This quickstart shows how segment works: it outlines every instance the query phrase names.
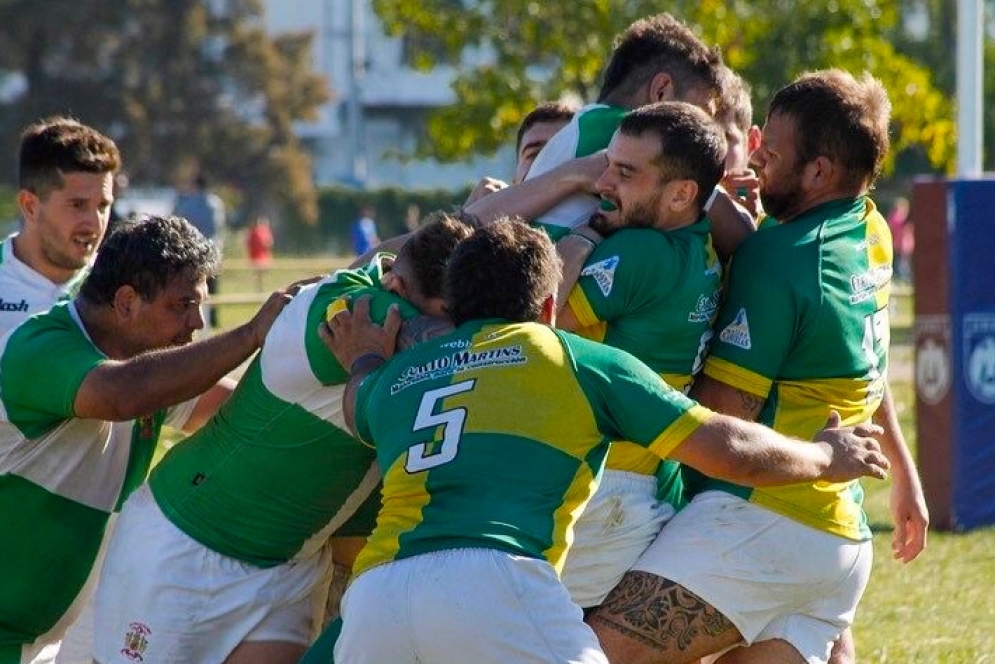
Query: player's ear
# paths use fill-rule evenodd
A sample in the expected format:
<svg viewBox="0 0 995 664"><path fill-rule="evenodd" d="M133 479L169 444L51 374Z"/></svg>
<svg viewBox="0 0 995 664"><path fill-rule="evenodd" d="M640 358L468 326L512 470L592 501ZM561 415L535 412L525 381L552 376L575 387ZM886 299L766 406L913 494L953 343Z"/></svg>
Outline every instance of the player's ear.
<svg viewBox="0 0 995 664"><path fill-rule="evenodd" d="M40 198L34 193L25 189L20 189L17 196L18 206L26 222L32 222L36 215L40 202Z"/></svg>
<svg viewBox="0 0 995 664"><path fill-rule="evenodd" d="M555 298L555 294L551 294L543 301L538 322L547 325L555 325L556 303Z"/></svg>
<svg viewBox="0 0 995 664"><path fill-rule="evenodd" d="M675 181L672 189L670 202L671 208L677 211L682 211L695 204L699 188L696 182L690 179Z"/></svg>
<svg viewBox="0 0 995 664"><path fill-rule="evenodd" d="M761 129L756 125L751 125L747 133L746 141L747 149L747 154L750 155L759 148L761 140Z"/></svg>
<svg viewBox="0 0 995 664"><path fill-rule="evenodd" d="M138 292L130 285L125 284L119 287L115 292L112 305L117 315L123 319L128 319L134 314L136 301L140 296Z"/></svg>
<svg viewBox="0 0 995 664"><path fill-rule="evenodd" d="M651 79L649 84L648 99L648 103L653 103L675 99L675 94L673 82L670 73L659 71Z"/></svg>

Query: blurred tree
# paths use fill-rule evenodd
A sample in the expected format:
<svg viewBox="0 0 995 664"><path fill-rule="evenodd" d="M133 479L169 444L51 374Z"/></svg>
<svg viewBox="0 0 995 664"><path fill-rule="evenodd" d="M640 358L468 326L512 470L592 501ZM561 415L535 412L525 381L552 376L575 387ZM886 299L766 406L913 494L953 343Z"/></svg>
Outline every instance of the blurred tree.
<svg viewBox="0 0 995 664"><path fill-rule="evenodd" d="M894 105L894 155L910 148L921 151L931 168L948 171L953 165L955 138L949 89L945 79L952 66L952 46L944 22L952 20L949 0L772 0L763 4L750 0L670 0L665 9L692 25L702 38L721 47L726 61L752 84L758 122L772 93L804 71L832 67L871 72L885 83ZM425 67L467 51L486 64L460 69L453 85L459 103L431 114L420 154L456 161L473 152L492 153L510 140L520 119L538 101L575 93L585 100L595 99L600 71L609 55L614 37L635 19L661 10L660 3L648 0L591 0L575 3L546 3L535 0L487 0L472 3L455 0L428 0L400 3L389 0L372 1L389 34L406 37L412 44L432 44L413 60ZM920 35L909 29L910 12L930 25L929 31Z"/></svg>
<svg viewBox="0 0 995 664"><path fill-rule="evenodd" d="M293 121L313 118L316 108L329 97L324 80L310 71L310 34L289 34L271 38L262 29L260 0L121 0L112 3L101 0L0 0L0 72L7 72L7 81L19 77L21 90L0 98L0 146L6 155L15 155L19 131L33 120L53 113L68 113L107 132L120 144L131 182L176 183L197 167L210 174L213 180L238 189L247 214L277 205L286 205L295 217L313 223L317 218L317 206L308 157L291 130ZM0 159L0 175L4 181L15 182L16 159Z"/></svg>

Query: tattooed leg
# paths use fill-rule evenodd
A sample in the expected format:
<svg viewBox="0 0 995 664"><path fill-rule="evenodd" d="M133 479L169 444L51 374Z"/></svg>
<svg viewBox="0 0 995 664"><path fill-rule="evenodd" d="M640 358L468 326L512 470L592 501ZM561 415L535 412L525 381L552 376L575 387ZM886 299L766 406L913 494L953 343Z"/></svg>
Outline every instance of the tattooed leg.
<svg viewBox="0 0 995 664"><path fill-rule="evenodd" d="M633 571L627 573L601 606L587 620L598 636L611 664L686 664L740 642L742 637L733 624L713 607L694 594L674 582L647 572Z"/></svg>

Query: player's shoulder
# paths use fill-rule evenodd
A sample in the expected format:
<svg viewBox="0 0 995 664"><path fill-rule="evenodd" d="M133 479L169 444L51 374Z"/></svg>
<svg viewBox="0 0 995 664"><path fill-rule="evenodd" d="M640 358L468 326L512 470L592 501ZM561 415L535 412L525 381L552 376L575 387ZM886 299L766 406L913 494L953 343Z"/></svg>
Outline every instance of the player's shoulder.
<svg viewBox="0 0 995 664"><path fill-rule="evenodd" d="M768 269L776 271L788 264L811 261L818 250L818 233L816 229L785 222L754 233L744 240L736 250L734 256L734 263L749 263L758 269Z"/></svg>
<svg viewBox="0 0 995 664"><path fill-rule="evenodd" d="M554 333L570 358L576 369L591 369L600 370L626 364L631 356L627 352L615 347L583 337L574 332L556 329L552 329Z"/></svg>

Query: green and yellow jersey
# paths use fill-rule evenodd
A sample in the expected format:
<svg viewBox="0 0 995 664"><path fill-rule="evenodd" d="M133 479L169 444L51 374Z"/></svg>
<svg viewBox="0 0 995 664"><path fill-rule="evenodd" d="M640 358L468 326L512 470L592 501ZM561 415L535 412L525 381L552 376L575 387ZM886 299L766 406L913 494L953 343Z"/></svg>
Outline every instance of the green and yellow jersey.
<svg viewBox="0 0 995 664"><path fill-rule="evenodd" d="M654 229L622 229L604 240L588 258L566 303L581 326L577 334L632 353L678 391L687 391L692 375L700 369L708 345L721 291L722 269L710 242L710 221L705 217L691 225L666 232ZM619 442L610 451L606 466L611 469L658 476L663 497L676 506L680 503L679 465L671 460L663 462L640 446Z"/></svg>
<svg viewBox="0 0 995 664"><path fill-rule="evenodd" d="M712 378L766 400L757 420L785 435L808 440L825 424L831 410L839 411L846 426L869 420L880 403L885 385L890 331L888 312L892 258L892 248L886 222L867 196L827 202L792 221L772 227L747 239L736 252L731 270L727 295L716 324L716 337L703 371ZM863 540L871 537L862 508L862 490L858 482L800 484L774 488L754 489L708 480L703 488L721 488L810 526L854 540Z"/></svg>
<svg viewBox="0 0 995 664"><path fill-rule="evenodd" d="M418 345L396 356L364 381L357 396L356 427L361 439L375 443L377 459L384 477L383 503L375 531L354 566L357 574L377 564L433 551L457 548L490 548L549 561L559 570L572 539L572 526L593 493L612 439L630 440L665 458L713 414L668 386L646 366L627 353L534 323L509 324L498 321L471 321L448 335Z"/></svg>

